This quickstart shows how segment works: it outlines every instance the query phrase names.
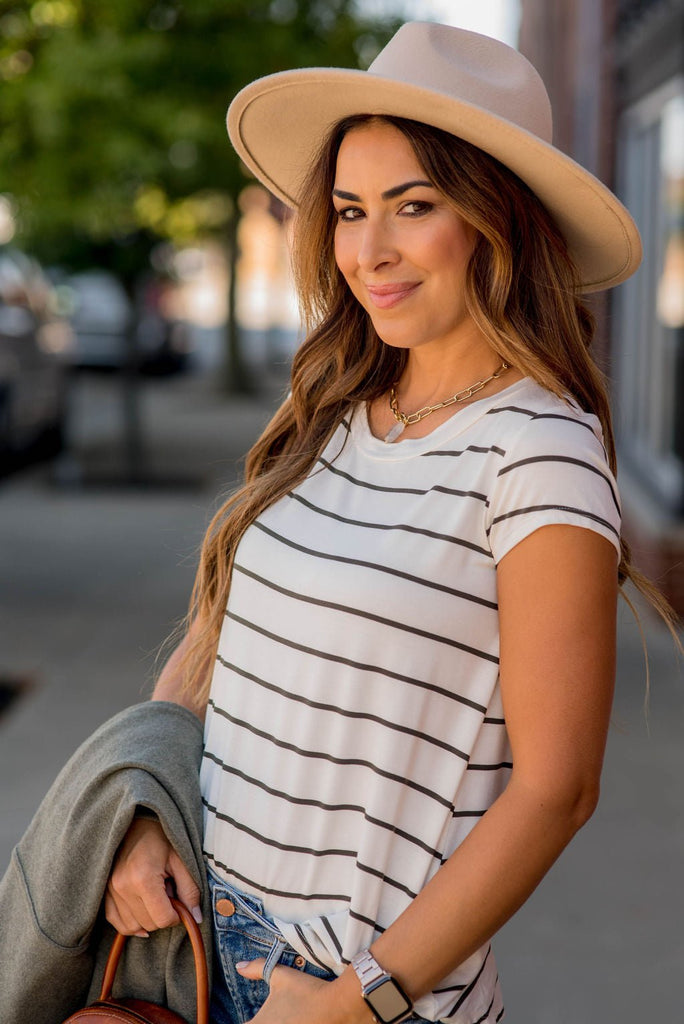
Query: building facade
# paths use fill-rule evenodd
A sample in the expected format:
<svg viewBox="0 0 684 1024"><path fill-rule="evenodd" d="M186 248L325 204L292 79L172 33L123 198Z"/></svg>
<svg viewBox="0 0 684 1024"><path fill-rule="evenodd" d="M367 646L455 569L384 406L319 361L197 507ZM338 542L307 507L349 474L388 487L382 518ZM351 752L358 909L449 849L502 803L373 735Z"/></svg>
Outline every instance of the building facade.
<svg viewBox="0 0 684 1024"><path fill-rule="evenodd" d="M599 324L598 356L611 381L626 532L636 563L658 584L680 615L684 617L684 0L523 0L519 46L540 71L549 91L554 111L554 142L613 188L629 208L642 234L645 261L636 275L613 291L593 301Z"/></svg>

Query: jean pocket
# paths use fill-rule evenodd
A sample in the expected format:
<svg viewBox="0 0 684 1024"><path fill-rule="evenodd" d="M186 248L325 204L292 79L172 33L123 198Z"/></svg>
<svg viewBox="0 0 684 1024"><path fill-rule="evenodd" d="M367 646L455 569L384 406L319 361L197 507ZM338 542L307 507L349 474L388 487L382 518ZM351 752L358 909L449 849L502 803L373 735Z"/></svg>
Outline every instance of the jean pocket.
<svg viewBox="0 0 684 1024"><path fill-rule="evenodd" d="M270 969L283 966L304 972L322 980L334 980L335 974L309 962L281 938L274 936L272 932L245 915L235 913L231 918L225 919L215 933L217 952L228 992L241 1021L251 1021L269 995L269 984L263 980L254 981L243 977L236 969L235 965L242 960L249 961L264 957Z"/></svg>
<svg viewBox="0 0 684 1024"><path fill-rule="evenodd" d="M319 979L329 981L333 981L336 977L335 973L326 968L320 966L309 961L295 950L288 944L285 948L280 958L279 963L284 966L290 967L301 971Z"/></svg>

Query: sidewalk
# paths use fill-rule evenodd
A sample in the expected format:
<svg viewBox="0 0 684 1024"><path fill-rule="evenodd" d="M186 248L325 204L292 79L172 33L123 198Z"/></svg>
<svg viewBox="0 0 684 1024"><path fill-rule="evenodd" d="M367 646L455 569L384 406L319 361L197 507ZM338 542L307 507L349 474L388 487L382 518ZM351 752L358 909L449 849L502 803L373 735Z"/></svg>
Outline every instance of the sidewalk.
<svg viewBox="0 0 684 1024"><path fill-rule="evenodd" d="M157 650L186 611L202 536L222 493L231 490L240 472L240 460L271 414L274 400L226 399L209 379L189 377L145 382L141 404L146 436L147 486L126 487L127 468L121 429L121 393L116 378L86 378L77 383L71 424L76 460L62 464L61 476L83 478L83 485L54 486L46 466L0 483L0 672L29 681L29 690L0 719L0 861L3 871L13 846L53 778L72 750L106 718L150 694Z"/></svg>
<svg viewBox="0 0 684 1024"><path fill-rule="evenodd" d="M78 395L73 426L83 476L100 477L100 487L54 487L45 468L0 484L0 599L2 672L31 677L34 686L0 718L0 861L3 871L13 847L60 767L83 738L112 713L149 695L155 651L185 610L194 572L197 548L219 494L236 480L239 460L272 411L273 400L227 402L204 378L177 379L146 386L142 411L149 430L149 486L135 491L115 484L125 466L112 452L119 406L111 381L92 382ZM684 863L684 671L678 666L667 633L646 619L652 677L649 734L643 712L644 668L638 632L624 606L621 612L618 687L599 810L517 916L501 932L496 945L507 1009L506 1024L648 1024L681 1019L679 980L684 964L684 887L681 876Z"/></svg>

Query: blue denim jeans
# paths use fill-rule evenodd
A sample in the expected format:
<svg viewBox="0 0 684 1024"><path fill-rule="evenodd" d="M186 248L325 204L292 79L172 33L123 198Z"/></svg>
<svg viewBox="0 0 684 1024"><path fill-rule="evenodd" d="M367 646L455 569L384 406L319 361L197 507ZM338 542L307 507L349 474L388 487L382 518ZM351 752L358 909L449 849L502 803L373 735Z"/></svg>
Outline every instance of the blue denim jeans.
<svg viewBox="0 0 684 1024"><path fill-rule="evenodd" d="M264 914L262 901L251 895L244 893L220 879L211 870L207 869L211 899L214 931L215 965L210 1014L211 1024L243 1024L252 1020L268 996L270 978L275 965L281 964L325 980L334 980L335 974L308 961L289 945L271 919ZM266 957L264 980L254 981L244 978L235 970L235 964L243 960L251 960ZM413 1017L405 1024L431 1024L422 1018Z"/></svg>
<svg viewBox="0 0 684 1024"><path fill-rule="evenodd" d="M270 976L276 964L281 964L327 980L333 980L335 975L307 961L288 944L272 921L263 914L263 903L256 897L243 893L221 880L208 869L214 929L215 967L211 1003L211 1024L243 1024L253 1018L268 996ZM235 964L243 960L252 960L266 957L263 981L253 981L244 978L235 970Z"/></svg>

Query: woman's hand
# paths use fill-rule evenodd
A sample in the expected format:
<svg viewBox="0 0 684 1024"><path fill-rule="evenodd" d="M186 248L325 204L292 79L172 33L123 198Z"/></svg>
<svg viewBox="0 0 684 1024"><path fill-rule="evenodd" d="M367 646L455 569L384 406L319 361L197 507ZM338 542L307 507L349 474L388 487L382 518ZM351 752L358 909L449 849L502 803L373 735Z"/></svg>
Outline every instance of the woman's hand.
<svg viewBox="0 0 684 1024"><path fill-rule="evenodd" d="M373 1018L367 1006L361 997L358 980L347 971L340 977L332 981L323 980L282 965L276 965L271 976L269 996L253 1019L253 1024L371 1024ZM262 979L265 959L259 959L237 963L236 968L242 977L255 981Z"/></svg>
<svg viewBox="0 0 684 1024"><path fill-rule="evenodd" d="M139 817L134 819L118 851L105 895L105 917L121 934L147 937L151 931L177 924L179 920L167 894L167 880L173 879L178 897L190 910L194 918L200 923L202 919L199 903L200 893L190 874L168 841L159 822L155 819Z"/></svg>

